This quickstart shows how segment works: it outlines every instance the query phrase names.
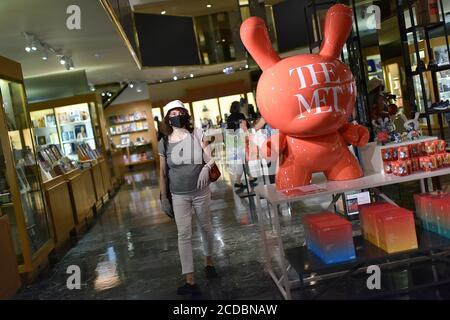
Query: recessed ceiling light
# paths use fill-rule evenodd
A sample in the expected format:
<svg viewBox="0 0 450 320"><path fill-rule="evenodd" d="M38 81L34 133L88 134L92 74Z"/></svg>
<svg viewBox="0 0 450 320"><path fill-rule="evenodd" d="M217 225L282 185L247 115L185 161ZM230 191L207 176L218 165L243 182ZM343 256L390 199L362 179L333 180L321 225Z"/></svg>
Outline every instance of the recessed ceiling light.
<svg viewBox="0 0 450 320"><path fill-rule="evenodd" d="M160 14L165 15L166 13L166 11L164 10L160 12L162 13Z"/></svg>
<svg viewBox="0 0 450 320"><path fill-rule="evenodd" d="M164 80L159 80L160 83L164 82L162 81Z"/></svg>
<svg viewBox="0 0 450 320"><path fill-rule="evenodd" d="M25 48L26 52L31 52L32 50L30 46L26 46Z"/></svg>
<svg viewBox="0 0 450 320"><path fill-rule="evenodd" d="M105 96L105 92L102 92L101 95L102 96L104 97Z"/></svg>
<svg viewBox="0 0 450 320"><path fill-rule="evenodd" d="M61 65L65 65L66 64L66 60L65 56L62 56L60 59L60 63Z"/></svg>
<svg viewBox="0 0 450 320"><path fill-rule="evenodd" d="M179 77L175 76L174 75L173 80L177 81L175 80L178 80L178 78Z"/></svg>
<svg viewBox="0 0 450 320"><path fill-rule="evenodd" d="M206 6L207 8L211 8L213 6L211 4L207 4Z"/></svg>
<svg viewBox="0 0 450 320"><path fill-rule="evenodd" d="M194 74L191 73L190 76L192 79L194 76Z"/></svg>
<svg viewBox="0 0 450 320"><path fill-rule="evenodd" d="M246 63L245 68L248 69L249 67L248 63L247 65Z"/></svg>

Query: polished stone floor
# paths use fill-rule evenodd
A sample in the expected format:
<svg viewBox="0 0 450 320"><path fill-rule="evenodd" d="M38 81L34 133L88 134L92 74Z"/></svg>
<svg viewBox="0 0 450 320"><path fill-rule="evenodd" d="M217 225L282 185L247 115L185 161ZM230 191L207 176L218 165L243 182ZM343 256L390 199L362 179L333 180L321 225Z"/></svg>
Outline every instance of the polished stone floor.
<svg viewBox="0 0 450 320"><path fill-rule="evenodd" d="M127 174L126 182L98 216L89 230L75 244L70 250L52 257L53 262L32 285L25 286L17 295L16 299L224 299L282 299L275 285L265 271L258 226L252 198L240 198L231 187L226 170L222 167L223 178L211 185L212 193L212 211L216 250L215 261L219 275L217 279L207 280L202 272L201 242L199 232L195 228L193 240L196 274L202 293L197 296L180 297L176 293L176 288L183 283L177 248L177 234L175 224L160 212L157 176L154 170L137 171ZM300 246L304 243L303 228L300 222L303 214L322 210L331 200L327 197L314 199L289 208L282 207L281 218L284 242L287 248ZM309 298L330 299L358 298L356 293L364 291L366 275L360 273L341 282L327 280L302 294L294 290L294 298ZM408 288L412 281L424 281L429 277L431 265L425 263L412 266L393 268L383 273L383 283L398 288ZM412 206L412 194L418 190L418 184L411 183L400 187L391 187L384 190L403 206ZM424 289L416 293L409 293L394 297L404 299L441 299L450 298L449 288L445 285L437 288ZM67 268L74 265L81 269L81 290L69 290L66 285L68 277ZM450 279L448 264L436 262L439 276ZM331 285L327 291L320 291Z"/></svg>

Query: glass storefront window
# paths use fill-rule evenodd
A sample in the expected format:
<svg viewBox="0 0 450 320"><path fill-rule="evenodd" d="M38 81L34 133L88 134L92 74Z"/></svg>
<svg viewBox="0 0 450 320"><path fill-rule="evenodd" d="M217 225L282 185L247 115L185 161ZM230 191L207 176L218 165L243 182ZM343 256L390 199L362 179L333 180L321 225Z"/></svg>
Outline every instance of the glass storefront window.
<svg viewBox="0 0 450 320"><path fill-rule="evenodd" d="M252 104L255 108L255 112L257 108L257 106L256 102L253 92L248 92L247 94L247 98L248 104Z"/></svg>
<svg viewBox="0 0 450 320"><path fill-rule="evenodd" d="M1 96L6 125L8 129L9 143L12 153L17 179L21 205L23 210L26 229L31 251L34 254L49 240L50 236L43 194L41 189L41 185L32 136L27 113L23 88L21 84L17 83L0 80ZM7 181L2 177L1 186L1 201L2 211L5 210L10 219L12 227L12 233L16 238L14 241L19 263L24 260L22 255L17 237L18 233L15 224L16 220L12 203L11 195Z"/></svg>
<svg viewBox="0 0 450 320"><path fill-rule="evenodd" d="M230 113L230 109L232 102L237 101L239 102L242 96L240 95L234 95L230 96L227 96L219 98L221 113L223 121L226 121L227 118Z"/></svg>
<svg viewBox="0 0 450 320"><path fill-rule="evenodd" d="M215 97L214 99L210 99L201 101L197 101L192 103L195 121L195 127L200 128L207 128L218 125L220 121L221 115L219 109L219 105L218 101Z"/></svg>
<svg viewBox="0 0 450 320"><path fill-rule="evenodd" d="M381 57L378 53L377 55L367 56L366 59L366 66L368 74L368 78L370 81L370 79L378 77L379 79L383 79L383 72L381 62Z"/></svg>
<svg viewBox="0 0 450 320"><path fill-rule="evenodd" d="M447 101L445 100L450 100L450 70L445 70L447 71L438 72L437 75L437 82L439 86L439 88L440 100Z"/></svg>

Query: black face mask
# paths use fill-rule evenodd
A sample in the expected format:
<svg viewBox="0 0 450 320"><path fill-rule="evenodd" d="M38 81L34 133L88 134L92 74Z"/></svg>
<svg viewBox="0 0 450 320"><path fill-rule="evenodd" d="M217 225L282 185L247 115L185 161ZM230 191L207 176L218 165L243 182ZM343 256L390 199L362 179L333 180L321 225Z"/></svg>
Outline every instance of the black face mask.
<svg viewBox="0 0 450 320"><path fill-rule="evenodd" d="M188 122L189 118L189 116L185 114L186 115L180 115L172 117L169 118L169 122L171 126L178 128L182 128L186 126Z"/></svg>

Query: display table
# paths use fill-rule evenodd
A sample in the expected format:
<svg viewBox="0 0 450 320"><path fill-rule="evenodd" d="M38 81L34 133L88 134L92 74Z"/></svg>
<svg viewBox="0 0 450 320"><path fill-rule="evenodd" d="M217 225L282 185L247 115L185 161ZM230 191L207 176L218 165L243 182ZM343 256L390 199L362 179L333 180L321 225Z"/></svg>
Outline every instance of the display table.
<svg viewBox="0 0 450 320"><path fill-rule="evenodd" d="M60 176L47 181L43 184L49 212L51 217L51 222L54 236L55 246L57 248L63 246L70 238L70 234L75 226L74 218L68 182L63 176Z"/></svg>
<svg viewBox="0 0 450 320"><path fill-rule="evenodd" d="M301 287L305 284L304 274L306 265L310 266L311 258L305 247L292 249L286 253L283 242L279 214L279 205L301 201L310 198L329 195L332 200L328 208L331 210L338 199L344 192L366 189L372 189L382 198L386 201L393 203L387 196L378 191L377 187L419 180L421 181L421 189L424 193L425 179L450 174L450 167L430 172L420 172L406 176L385 175L381 173L368 175L361 178L347 181L327 181L321 173L313 176L313 187L291 189L289 196L277 190L274 184L255 187L257 211L267 271L270 275L285 299L291 299L291 289ZM262 201L263 197L274 209L273 220L270 230L266 230L268 225L267 218L262 209ZM424 249L429 250L435 245L441 246L443 241L446 247L450 248L450 241L440 239L436 240L436 236L434 241L428 241L431 245L420 243L419 248L414 254ZM269 245L273 240L277 244L276 260L272 259L271 252ZM290 280L288 275L293 266L298 273L299 279ZM272 266L275 261L279 262L281 274L277 274ZM377 261L387 257L387 253L381 254L377 247L378 251L375 255ZM360 254L355 262L352 267L361 263L360 259L365 256ZM345 272L349 270L349 264L340 266ZM313 266L322 265L316 261ZM302 191L309 188L314 190ZM418 234L430 234L422 232ZM368 243L365 248L370 247Z"/></svg>

